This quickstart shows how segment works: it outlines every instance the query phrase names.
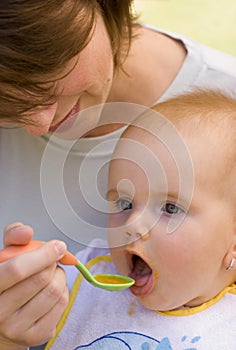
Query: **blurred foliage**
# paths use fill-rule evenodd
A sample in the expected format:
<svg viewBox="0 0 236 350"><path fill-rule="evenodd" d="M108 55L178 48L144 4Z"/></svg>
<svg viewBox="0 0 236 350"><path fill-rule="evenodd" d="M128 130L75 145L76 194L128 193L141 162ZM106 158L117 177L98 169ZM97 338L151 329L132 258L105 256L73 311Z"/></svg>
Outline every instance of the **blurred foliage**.
<svg viewBox="0 0 236 350"><path fill-rule="evenodd" d="M135 11L140 14L140 18L141 22L157 26L159 28L183 34L199 42L213 47L231 54L236 55L236 0L162 0L134 0Z"/></svg>

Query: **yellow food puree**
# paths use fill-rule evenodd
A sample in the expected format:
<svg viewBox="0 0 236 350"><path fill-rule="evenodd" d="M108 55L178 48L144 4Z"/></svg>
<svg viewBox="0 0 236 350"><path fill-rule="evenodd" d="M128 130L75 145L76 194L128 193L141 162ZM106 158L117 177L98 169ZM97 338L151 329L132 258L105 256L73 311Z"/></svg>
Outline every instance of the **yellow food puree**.
<svg viewBox="0 0 236 350"><path fill-rule="evenodd" d="M121 278L117 276L116 278L116 276L102 275L103 274L99 275L100 274L94 276L94 278L99 282L109 284L120 284L128 282L124 280L123 281L121 276Z"/></svg>

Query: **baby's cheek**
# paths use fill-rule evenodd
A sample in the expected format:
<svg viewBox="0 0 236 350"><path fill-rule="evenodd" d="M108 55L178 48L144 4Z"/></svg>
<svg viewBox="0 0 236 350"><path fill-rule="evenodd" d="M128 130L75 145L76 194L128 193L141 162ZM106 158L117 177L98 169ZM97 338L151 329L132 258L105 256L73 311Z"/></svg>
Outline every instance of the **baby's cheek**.
<svg viewBox="0 0 236 350"><path fill-rule="evenodd" d="M117 249L110 249L112 260L115 265L117 269L120 274L124 274L127 273L127 269L126 262L120 249L115 248Z"/></svg>

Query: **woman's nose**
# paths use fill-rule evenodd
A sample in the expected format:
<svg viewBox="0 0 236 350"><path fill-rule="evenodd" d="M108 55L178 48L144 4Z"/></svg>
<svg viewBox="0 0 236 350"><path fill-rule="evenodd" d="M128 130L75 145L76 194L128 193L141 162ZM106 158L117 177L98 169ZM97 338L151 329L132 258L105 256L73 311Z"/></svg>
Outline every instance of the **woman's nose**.
<svg viewBox="0 0 236 350"><path fill-rule="evenodd" d="M35 136L40 136L45 134L48 132L51 125L57 109L57 102L52 105L46 109L41 110L37 112L28 118L30 122L30 123L24 126L23 128L29 133Z"/></svg>

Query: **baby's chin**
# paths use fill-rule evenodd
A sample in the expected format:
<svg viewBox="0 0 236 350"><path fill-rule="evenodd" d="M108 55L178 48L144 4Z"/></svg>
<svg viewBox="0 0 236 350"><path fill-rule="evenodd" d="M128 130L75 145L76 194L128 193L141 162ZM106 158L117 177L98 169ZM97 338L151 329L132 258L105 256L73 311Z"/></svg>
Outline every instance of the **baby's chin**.
<svg viewBox="0 0 236 350"><path fill-rule="evenodd" d="M136 298L138 299L138 300L143 306L151 311L166 311L170 310L170 306L162 302L158 302L157 300L153 300L153 298L140 296Z"/></svg>
<svg viewBox="0 0 236 350"><path fill-rule="evenodd" d="M179 304L175 302L177 301L169 302L166 300L157 300L161 298L159 298L154 296L148 296L142 297L144 296L141 296L137 297L138 300L143 306L151 311L162 312L176 310L180 309L184 309L187 307Z"/></svg>

